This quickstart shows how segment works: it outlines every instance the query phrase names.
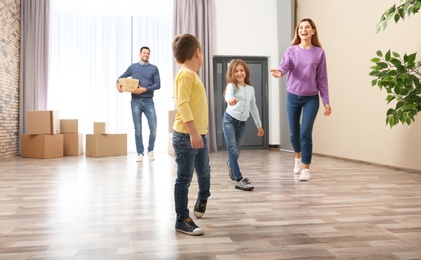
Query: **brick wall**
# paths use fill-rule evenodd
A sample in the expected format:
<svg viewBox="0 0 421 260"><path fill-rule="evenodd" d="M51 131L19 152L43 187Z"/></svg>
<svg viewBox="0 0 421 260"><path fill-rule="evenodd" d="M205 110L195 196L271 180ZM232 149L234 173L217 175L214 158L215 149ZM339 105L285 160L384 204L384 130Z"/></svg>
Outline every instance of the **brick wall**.
<svg viewBox="0 0 421 260"><path fill-rule="evenodd" d="M19 89L20 59L20 0L0 0L0 84L0 159L19 155L18 154L19 126Z"/></svg>

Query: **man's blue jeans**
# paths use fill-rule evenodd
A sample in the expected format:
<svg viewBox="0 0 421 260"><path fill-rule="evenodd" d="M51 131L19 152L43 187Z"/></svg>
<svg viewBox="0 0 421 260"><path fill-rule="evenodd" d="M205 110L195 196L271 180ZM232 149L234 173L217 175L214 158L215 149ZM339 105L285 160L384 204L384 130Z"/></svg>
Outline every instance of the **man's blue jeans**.
<svg viewBox="0 0 421 260"><path fill-rule="evenodd" d="M135 134L136 149L138 154L144 154L144 148L142 134L142 114L144 113L148 121L149 128L150 132L149 136L148 151L153 151L156 138L157 130L157 119L154 104L153 98L132 98L131 103L132 115L134 124Z"/></svg>
<svg viewBox="0 0 421 260"><path fill-rule="evenodd" d="M210 190L210 170L208 146L206 137L204 134L202 137L204 143L204 147L200 149L194 149L191 147L190 136L189 134L181 133L173 131L173 147L176 155L177 171L177 176L174 188L174 196L175 208L177 216L177 221L181 221L189 217L188 200L188 194L194 171L195 169L197 178L199 191L198 192L198 198L202 199L206 199L211 195Z"/></svg>
<svg viewBox="0 0 421 260"><path fill-rule="evenodd" d="M302 164L311 164L312 156L312 133L314 124L319 108L319 95L309 96L300 96L287 92L286 109L288 118L290 135L290 140L295 153L302 152ZM300 117L301 119L301 127L300 124Z"/></svg>
<svg viewBox="0 0 421 260"><path fill-rule="evenodd" d="M225 112L222 121L222 127L227 147L228 159L229 167L230 167L236 181L243 179L238 162L241 150L241 146L243 142L246 124L246 121L241 121L234 118L232 116Z"/></svg>

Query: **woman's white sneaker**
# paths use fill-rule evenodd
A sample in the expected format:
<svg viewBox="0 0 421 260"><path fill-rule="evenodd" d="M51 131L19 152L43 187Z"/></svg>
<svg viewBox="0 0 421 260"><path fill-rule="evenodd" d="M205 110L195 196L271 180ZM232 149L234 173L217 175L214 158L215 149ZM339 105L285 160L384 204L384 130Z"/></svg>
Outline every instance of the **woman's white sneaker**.
<svg viewBox="0 0 421 260"><path fill-rule="evenodd" d="M299 176L299 180L302 181L306 181L310 180L311 176L309 169L302 169L300 174Z"/></svg>
<svg viewBox="0 0 421 260"><path fill-rule="evenodd" d="M295 175L296 174L299 174L301 171L302 166L301 159L302 158L295 158L295 162L293 171Z"/></svg>

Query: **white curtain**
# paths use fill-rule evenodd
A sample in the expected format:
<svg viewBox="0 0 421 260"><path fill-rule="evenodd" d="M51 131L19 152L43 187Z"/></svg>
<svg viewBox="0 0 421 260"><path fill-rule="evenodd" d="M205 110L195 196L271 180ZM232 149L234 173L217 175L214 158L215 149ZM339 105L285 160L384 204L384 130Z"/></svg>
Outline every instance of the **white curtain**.
<svg viewBox="0 0 421 260"><path fill-rule="evenodd" d="M167 151L168 121L168 110L173 109L172 94L173 82L171 41L173 36L172 30L173 18L173 0L65 0L51 0L49 70L49 85L47 108L51 110L58 110L61 119L79 119L79 132L85 134L93 133L93 122L106 122L110 133L128 133L128 152L135 152L134 131L130 105L130 94L117 92L115 86L116 79L125 71L130 64L139 61L139 51L142 46L148 46L151 51L150 62L159 68L161 79L161 89L155 92L155 103L158 120L158 134L155 146L155 152ZM144 142L147 143L149 131L146 119L144 116Z"/></svg>

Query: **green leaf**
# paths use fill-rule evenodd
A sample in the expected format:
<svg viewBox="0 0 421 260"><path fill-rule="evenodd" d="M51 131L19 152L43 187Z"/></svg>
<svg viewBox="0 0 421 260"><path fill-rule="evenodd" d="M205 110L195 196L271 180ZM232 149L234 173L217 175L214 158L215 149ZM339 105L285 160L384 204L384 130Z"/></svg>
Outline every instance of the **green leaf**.
<svg viewBox="0 0 421 260"><path fill-rule="evenodd" d="M400 14L398 13L397 12L394 16L394 20L396 24L398 22L400 18Z"/></svg>
<svg viewBox="0 0 421 260"><path fill-rule="evenodd" d="M393 56L396 58L400 58L400 54L395 52L393 52Z"/></svg>
<svg viewBox="0 0 421 260"><path fill-rule="evenodd" d="M370 76L374 76L375 77L379 76L381 72L379 71L373 70L375 71L371 71L369 74Z"/></svg>
<svg viewBox="0 0 421 260"><path fill-rule="evenodd" d="M382 68L378 66L371 66L370 68L375 71L379 71L383 69Z"/></svg>
<svg viewBox="0 0 421 260"><path fill-rule="evenodd" d="M376 57L374 58L372 58L371 61L375 63L379 62L380 60L381 62L381 59Z"/></svg>
<svg viewBox="0 0 421 260"><path fill-rule="evenodd" d="M383 87L383 86L382 82L379 80L377 83L377 84L380 89L381 91Z"/></svg>
<svg viewBox="0 0 421 260"><path fill-rule="evenodd" d="M413 104L406 104L403 108L406 110L411 110L415 108Z"/></svg>
<svg viewBox="0 0 421 260"><path fill-rule="evenodd" d="M390 50L386 52L388 53L385 54L385 59L386 61L390 61L391 54Z"/></svg>
<svg viewBox="0 0 421 260"><path fill-rule="evenodd" d="M375 79L371 81L371 86L376 86L377 82L377 79Z"/></svg>
<svg viewBox="0 0 421 260"><path fill-rule="evenodd" d="M391 63L396 66L400 65L403 63L398 59L393 58L390 60L390 64Z"/></svg>
<svg viewBox="0 0 421 260"><path fill-rule="evenodd" d="M381 51L379 50L376 52L377 56L382 57L383 55Z"/></svg>
<svg viewBox="0 0 421 260"><path fill-rule="evenodd" d="M376 63L378 67L383 68L381 69L386 68L388 67L388 64L384 62L380 62Z"/></svg>
<svg viewBox="0 0 421 260"><path fill-rule="evenodd" d="M387 104L388 104L395 99L395 96L391 95L388 95L386 98Z"/></svg>
<svg viewBox="0 0 421 260"><path fill-rule="evenodd" d="M411 78L406 78L408 79L404 79L406 80L404 81L406 86L412 86L413 84L413 82Z"/></svg>
<svg viewBox="0 0 421 260"><path fill-rule="evenodd" d="M392 76L396 76L397 74L397 72L395 70L391 70L387 72L387 75Z"/></svg>

